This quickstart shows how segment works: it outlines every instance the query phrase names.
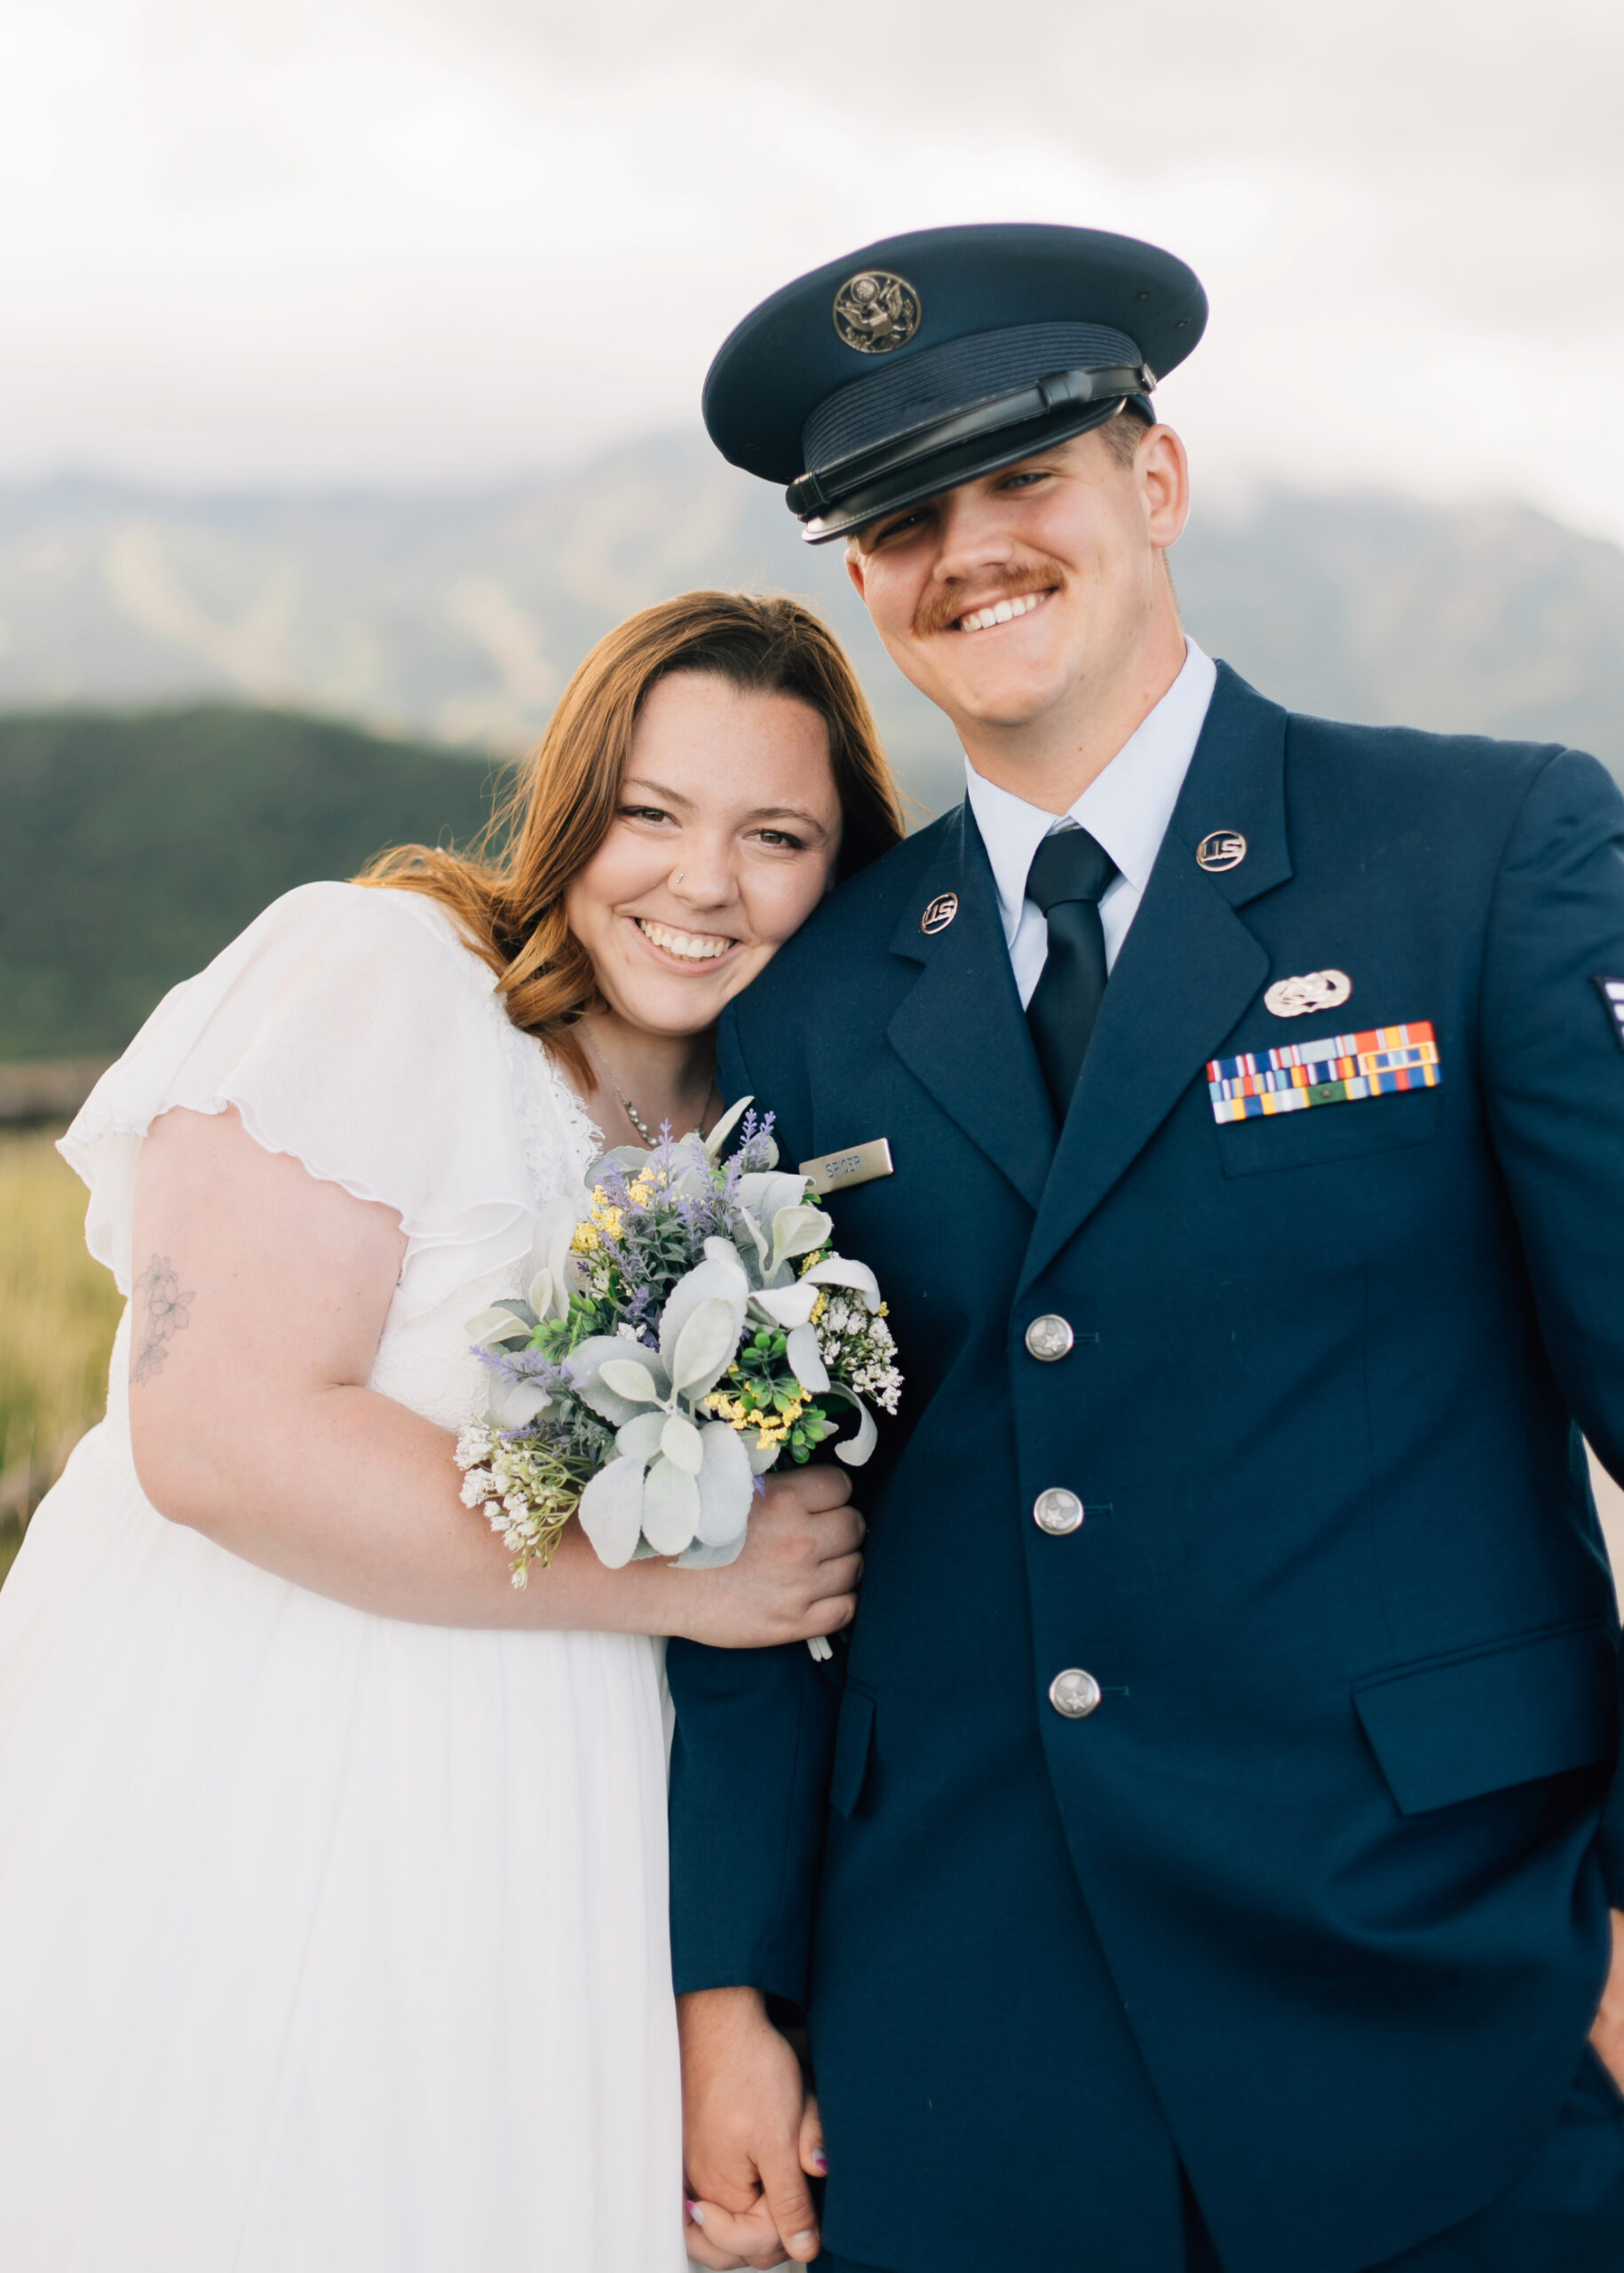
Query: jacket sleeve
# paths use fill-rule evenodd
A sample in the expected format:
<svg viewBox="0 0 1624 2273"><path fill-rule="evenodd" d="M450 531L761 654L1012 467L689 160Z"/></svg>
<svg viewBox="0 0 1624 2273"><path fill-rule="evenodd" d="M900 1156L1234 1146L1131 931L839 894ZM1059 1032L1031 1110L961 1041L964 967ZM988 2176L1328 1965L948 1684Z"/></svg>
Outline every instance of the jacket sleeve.
<svg viewBox="0 0 1624 2273"><path fill-rule="evenodd" d="M1496 882L1484 965L1483 1053L1490 1122L1532 1277L1545 1344L1571 1412L1608 1471L1624 1481L1624 1026L1604 982L1624 982L1624 797L1594 758L1562 750L1536 776L1509 838ZM1612 1904L1624 1909L1624 1775L1617 1772L1598 1841Z"/></svg>
<svg viewBox="0 0 1624 2273"><path fill-rule="evenodd" d="M758 1650L720 1650L675 1638L668 1644L667 1671L676 1716L670 1779L671 1911L674 1977L677 1992L725 1986L750 1985L800 2007L805 2000L817 1880L844 1656L817 1665L803 1643ZM757 1093L745 1060L736 1015L729 1010L720 1035L720 1082L726 1099Z"/></svg>

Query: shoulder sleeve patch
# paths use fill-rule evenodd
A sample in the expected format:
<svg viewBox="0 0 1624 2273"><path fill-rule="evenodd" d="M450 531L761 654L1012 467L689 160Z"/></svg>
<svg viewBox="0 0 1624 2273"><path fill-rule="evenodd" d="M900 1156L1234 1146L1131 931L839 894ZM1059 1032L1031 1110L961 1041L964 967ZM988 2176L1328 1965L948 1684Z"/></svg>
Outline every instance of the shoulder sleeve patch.
<svg viewBox="0 0 1624 2273"><path fill-rule="evenodd" d="M1624 978L1596 975L1593 982L1606 1009L1610 1026L1620 1049L1624 1049Z"/></svg>

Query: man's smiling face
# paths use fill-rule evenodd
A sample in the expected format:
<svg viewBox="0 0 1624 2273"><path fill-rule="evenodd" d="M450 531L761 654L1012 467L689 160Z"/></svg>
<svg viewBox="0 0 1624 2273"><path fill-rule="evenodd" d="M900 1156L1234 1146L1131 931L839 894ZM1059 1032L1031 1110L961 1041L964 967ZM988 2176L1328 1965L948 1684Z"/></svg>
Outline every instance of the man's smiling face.
<svg viewBox="0 0 1624 2273"><path fill-rule="evenodd" d="M875 521L848 545L848 568L892 661L967 736L1058 729L1091 685L1113 682L1129 670L1170 598L1161 554L1183 527L1189 494L1184 449L1171 429L1133 424L1139 440L1130 457L1097 430Z"/></svg>

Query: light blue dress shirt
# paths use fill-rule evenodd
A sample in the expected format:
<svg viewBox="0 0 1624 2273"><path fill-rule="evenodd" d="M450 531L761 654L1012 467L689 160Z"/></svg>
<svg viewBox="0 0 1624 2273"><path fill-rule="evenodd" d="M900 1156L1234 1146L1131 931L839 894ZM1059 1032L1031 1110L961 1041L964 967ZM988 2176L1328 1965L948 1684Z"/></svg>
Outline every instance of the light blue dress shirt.
<svg viewBox="0 0 1624 2273"><path fill-rule="evenodd" d="M1110 763L1062 817L1039 808L980 776L966 760L968 799L992 865L1005 935L1023 1007L1028 1003L1047 959L1048 927L1042 912L1026 897L1026 880L1039 843L1067 818L1089 831L1113 860L1119 873L1099 901L1108 970L1113 965L1139 905L1184 780L1216 685L1216 665L1192 641L1186 639L1186 661L1172 685Z"/></svg>

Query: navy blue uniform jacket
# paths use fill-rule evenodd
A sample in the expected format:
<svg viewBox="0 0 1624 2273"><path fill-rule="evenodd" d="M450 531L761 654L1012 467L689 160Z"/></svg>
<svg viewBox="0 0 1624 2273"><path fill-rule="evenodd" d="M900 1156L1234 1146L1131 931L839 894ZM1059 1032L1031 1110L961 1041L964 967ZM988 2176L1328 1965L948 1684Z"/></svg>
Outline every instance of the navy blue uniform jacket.
<svg viewBox="0 0 1624 2273"><path fill-rule="evenodd" d="M856 1485L872 1529L850 1651L820 1669L804 1648L728 1653L674 1643L673 1922L678 1988L749 1983L807 2008L828 2140L828 2247L901 2273L1080 2266L1145 2273L1179 2266L1178 2164L1189 2174L1229 2273L1351 2273L1469 2216L1535 2154L1579 2061L1607 1965L1607 1900L1624 1905L1617 1617L1580 1437L1624 1477L1624 1049L1597 978L1624 978L1624 800L1583 754L1289 717L1224 668L1165 843L1113 974L1071 1113L1058 1136L1015 987L984 849L963 807L845 885L730 1010L722 1036L725 1088L773 1109L788 1162L888 1136L896 1173L830 1201L840 1247L879 1272L907 1376L906 1411ZM1219 1126L1207 1089L1208 1059L1422 1019L1437 1030L1441 1086ZM1271 981L1331 967L1353 980L1345 1009L1283 1020L1264 1007ZM1068 1666L1092 1672L1105 1693L1090 1718L1061 1718L1048 1686ZM1076 1346L1058 1363L1027 1355L1025 1330L1042 1312L1071 1321ZM1080 1529L1046 1536L1030 1511L1052 1485L1084 1501ZM1208 874L1194 849L1213 830L1245 834L1244 861ZM927 936L921 913L948 892L957 915Z"/></svg>

